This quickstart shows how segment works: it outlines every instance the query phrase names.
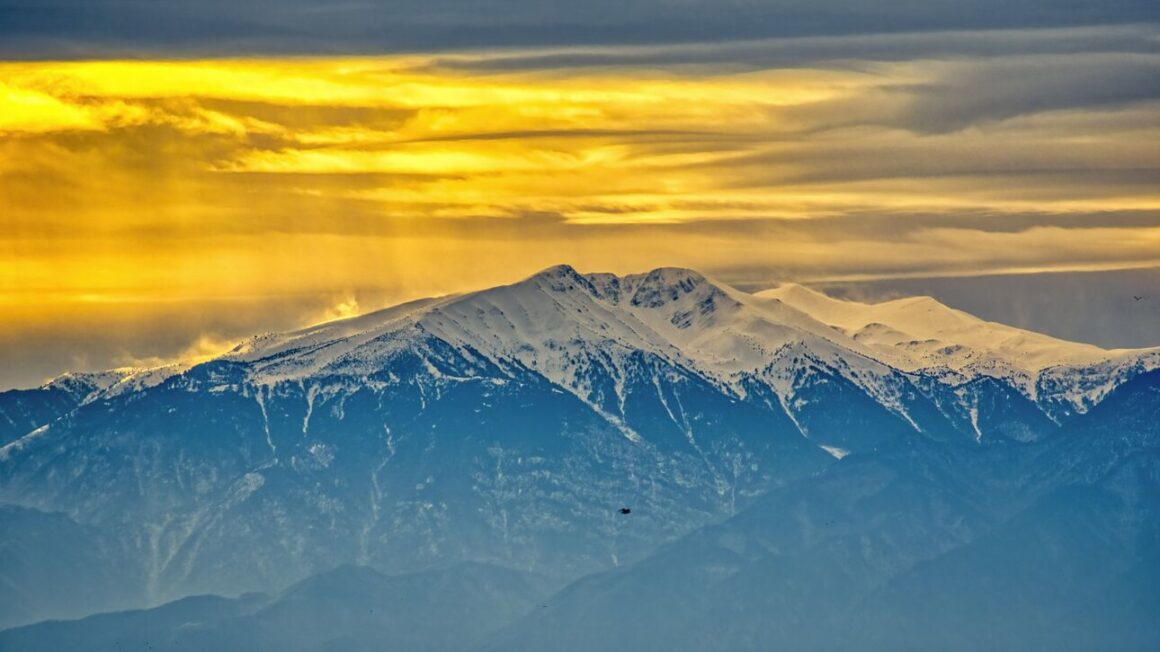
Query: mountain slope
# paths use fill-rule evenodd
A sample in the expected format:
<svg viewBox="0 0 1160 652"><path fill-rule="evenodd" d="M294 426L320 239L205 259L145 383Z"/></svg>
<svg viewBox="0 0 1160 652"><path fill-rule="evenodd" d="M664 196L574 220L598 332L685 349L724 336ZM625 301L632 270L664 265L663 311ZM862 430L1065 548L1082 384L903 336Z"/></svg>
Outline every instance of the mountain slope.
<svg viewBox="0 0 1160 652"><path fill-rule="evenodd" d="M135 565L111 592L143 607L197 593L277 592L301 579L342 564L363 564L394 575L462 562L480 562L544 574L561 582L630 564L696 529L723 521L809 478L918 458L955 459L934 476L895 469L912 484L917 513L937 509L917 496L924 485L973 530L1010 513L983 506L1021 498L978 493L956 474L1013 451L1038 450L1099 409L1097 402L1156 365L1154 352L1105 352L1039 369L1034 378L965 366L949 353L944 365L913 367L890 358L879 344L835 328L833 315L814 305L746 294L690 270L660 269L639 275L582 274L560 265L512 285L421 301L288 333L260 335L207 363L125 372L54 411L24 419L33 429L0 448L0 503L61 514L111 540ZM987 354L1018 372L1021 341L1042 358L1039 336L1024 334ZM10 615L7 622L29 622L52 613L35 610ZM883 542L920 535L917 529L882 532ZM919 552L897 550L890 564L913 563ZM931 532L936 550L962 533ZM1023 469L1053 483L1057 467ZM878 576L865 568L853 575L860 581ZM946 338L972 335L967 331L938 331ZM982 505L957 500L964 492Z"/></svg>
<svg viewBox="0 0 1160 652"><path fill-rule="evenodd" d="M101 611L131 606L140 599L139 592L134 590L137 568L118 539L95 528L80 525L66 516L0 504L0 598L0 629L45 618L74 618Z"/></svg>
<svg viewBox="0 0 1160 652"><path fill-rule="evenodd" d="M1154 415L1160 412L1160 376L1155 371L1123 387L1053 441L975 451L957 445L930 445L851 456L818 474L774 491L722 524L702 528L633 565L584 578L549 599L550 609L529 614L496 635L483 650L763 650L773 641L794 650L1027 650L1151 650L1160 643L1152 607L1160 602L1160 588L1148 581L1160 566L1160 464Z"/></svg>

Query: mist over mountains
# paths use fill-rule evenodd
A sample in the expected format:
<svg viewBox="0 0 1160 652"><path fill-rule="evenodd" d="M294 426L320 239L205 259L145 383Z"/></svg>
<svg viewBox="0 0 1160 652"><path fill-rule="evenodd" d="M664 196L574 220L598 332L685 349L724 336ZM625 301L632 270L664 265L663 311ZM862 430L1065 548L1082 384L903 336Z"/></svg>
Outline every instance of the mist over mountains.
<svg viewBox="0 0 1160 652"><path fill-rule="evenodd" d="M794 284L751 295L682 268L635 275L585 274L561 265L509 286L419 301L294 332L258 335L207 363L68 375L37 389L0 393L0 628L0 650L161 649L670 650L1157 649L1160 606L1160 349L1104 350L981 320L922 296L869 305L838 300Z"/></svg>

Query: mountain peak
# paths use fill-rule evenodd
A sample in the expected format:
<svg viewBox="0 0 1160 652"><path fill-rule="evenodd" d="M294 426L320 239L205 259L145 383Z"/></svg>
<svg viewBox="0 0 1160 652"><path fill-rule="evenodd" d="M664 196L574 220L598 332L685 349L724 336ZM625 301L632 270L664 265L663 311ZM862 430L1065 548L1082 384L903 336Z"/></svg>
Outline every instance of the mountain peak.
<svg viewBox="0 0 1160 652"><path fill-rule="evenodd" d="M524 280L546 279L557 278L576 277L580 275L570 264L557 264L541 270L529 276Z"/></svg>
<svg viewBox="0 0 1160 652"><path fill-rule="evenodd" d="M640 282L649 282L668 285L673 285L685 283L692 283L697 284L706 280L704 275L693 269L677 267L659 267L644 273L634 274L625 276L625 280L636 280Z"/></svg>
<svg viewBox="0 0 1160 652"><path fill-rule="evenodd" d="M657 308L672 302L692 292L707 281L705 276L692 269L673 267L660 267L644 273L621 276L605 272L582 274L570 265L559 264L540 271L526 278L521 284L533 284L553 292L564 292L581 289L597 298L617 303L623 298L628 298L633 306L648 308Z"/></svg>
<svg viewBox="0 0 1160 652"><path fill-rule="evenodd" d="M654 308L670 303L691 292L707 281L703 275L693 270L681 268L665 267L654 269L644 274L625 276L625 284L635 290L632 296L631 303L636 306Z"/></svg>
<svg viewBox="0 0 1160 652"><path fill-rule="evenodd" d="M591 285L586 278L577 272L572 266L565 264L558 264L540 271L525 279L524 283L538 283L542 284L552 291L564 291L581 287L591 292Z"/></svg>

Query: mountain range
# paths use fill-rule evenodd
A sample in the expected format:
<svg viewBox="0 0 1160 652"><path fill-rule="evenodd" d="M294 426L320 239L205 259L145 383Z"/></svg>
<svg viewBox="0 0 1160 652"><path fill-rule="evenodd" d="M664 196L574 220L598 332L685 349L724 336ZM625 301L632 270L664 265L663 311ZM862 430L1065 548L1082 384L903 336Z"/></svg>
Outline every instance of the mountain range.
<svg viewBox="0 0 1160 652"><path fill-rule="evenodd" d="M586 274L558 265L512 285L423 300L301 330L259 335L206 362L65 375L37 389L0 392L0 628L0 649L149 649L734 650L755 649L1156 649L1160 642L1160 378L1160 349L1106 350L984 321L923 296L872 304L837 300L797 284L749 294L690 270L665 268L638 275Z"/></svg>

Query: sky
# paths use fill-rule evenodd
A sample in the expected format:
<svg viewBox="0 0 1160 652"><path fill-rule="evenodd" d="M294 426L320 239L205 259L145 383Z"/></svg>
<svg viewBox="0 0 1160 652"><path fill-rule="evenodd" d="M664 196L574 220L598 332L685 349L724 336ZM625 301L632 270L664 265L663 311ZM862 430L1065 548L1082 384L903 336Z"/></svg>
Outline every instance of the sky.
<svg viewBox="0 0 1160 652"><path fill-rule="evenodd" d="M750 290L793 279L863 299L922 292L993 319L1111 347L1160 345L1160 283L1160 21L1154 1L1058 2L623 0L582 3L521 0L431 1L0 0L0 361L0 387L32 386L64 371L153 364L219 352L246 335L357 314L405 300L511 282L557 263L624 273L668 265L691 267Z"/></svg>

